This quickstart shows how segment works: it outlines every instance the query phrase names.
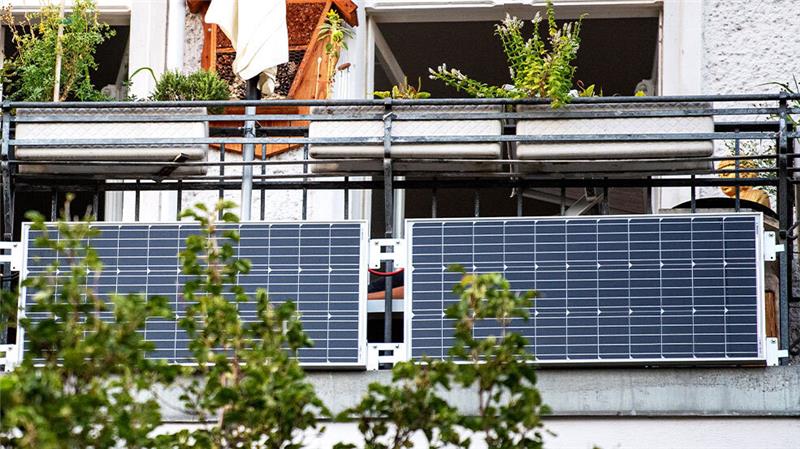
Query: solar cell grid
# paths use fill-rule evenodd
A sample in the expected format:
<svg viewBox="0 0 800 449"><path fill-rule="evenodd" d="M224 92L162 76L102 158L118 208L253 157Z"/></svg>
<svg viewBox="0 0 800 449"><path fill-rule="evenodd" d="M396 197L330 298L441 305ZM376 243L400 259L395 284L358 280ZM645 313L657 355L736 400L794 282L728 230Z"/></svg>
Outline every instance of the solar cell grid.
<svg viewBox="0 0 800 449"><path fill-rule="evenodd" d="M235 245L237 257L251 259L252 271L239 277L239 283L251 296L259 288L266 288L273 302L294 301L300 313L303 326L314 342L314 348L300 349L299 360L307 366L360 366L364 364L366 296L365 226L363 222L315 223L262 223L220 224L220 230L231 228L240 231L241 241ZM182 286L189 279L182 274L178 255L187 237L200 230L196 225L179 223L159 224L120 224L96 223L100 233L90 241L105 266L100 276L92 280L95 292L105 299L114 293L140 293L167 297L171 308L179 318L184 315L188 304L182 297ZM157 346L150 357L177 363L191 363L187 334L178 328L177 319L152 318L148 320L142 334ZM38 232L27 229L25 277L42 273L57 256L52 251L35 247L32 243ZM256 306L254 302L238 303L239 313L245 322L255 320ZM34 292L23 291L24 305L28 318L41 318L29 310ZM111 318L111 312L105 312L102 318Z"/></svg>
<svg viewBox="0 0 800 449"><path fill-rule="evenodd" d="M654 361L753 360L762 359L761 263L760 259L761 217L755 214L722 215L428 220L409 220L406 231L411 258L406 285L410 285L406 329L410 342L410 357L445 357L452 342L452 322L444 317L443 311L457 300L450 290L460 277L446 268L457 263L477 273L496 272L504 274L516 291L537 290L538 294L528 322L512 322L512 328L528 338L530 351L542 362L595 361ZM495 323L487 321L476 326L476 336L500 335Z"/></svg>

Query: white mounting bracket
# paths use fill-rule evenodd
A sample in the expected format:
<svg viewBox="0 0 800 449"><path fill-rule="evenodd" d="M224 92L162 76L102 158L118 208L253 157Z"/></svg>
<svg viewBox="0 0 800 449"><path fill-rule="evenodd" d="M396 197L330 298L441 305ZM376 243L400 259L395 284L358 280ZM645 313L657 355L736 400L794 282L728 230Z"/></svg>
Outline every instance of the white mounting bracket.
<svg viewBox="0 0 800 449"><path fill-rule="evenodd" d="M19 359L17 351L18 351L18 346L13 344L7 344L3 345L0 345L0 365L1 369L0 372L12 372Z"/></svg>
<svg viewBox="0 0 800 449"><path fill-rule="evenodd" d="M787 358L789 355L787 350L779 350L779 343L778 338L771 338L767 338L766 352L767 366L779 366L781 358Z"/></svg>
<svg viewBox="0 0 800 449"><path fill-rule="evenodd" d="M406 245L404 239L371 239L369 246L369 266L372 270L381 268L381 263L385 261L393 261L393 269L405 268L406 264Z"/></svg>
<svg viewBox="0 0 800 449"><path fill-rule="evenodd" d="M405 360L405 343L369 343L367 350L367 371L376 371L382 369L389 369L397 363Z"/></svg>
<svg viewBox="0 0 800 449"><path fill-rule="evenodd" d="M22 267L23 257L22 246L20 242L12 242L0 241L0 250L4 250L5 254L0 254L0 263L10 263L10 271L21 271Z"/></svg>
<svg viewBox="0 0 800 449"><path fill-rule="evenodd" d="M776 243L776 233L772 231L764 232L763 241L763 247L764 257L765 261L775 261L777 257L777 253L785 251L785 245Z"/></svg>

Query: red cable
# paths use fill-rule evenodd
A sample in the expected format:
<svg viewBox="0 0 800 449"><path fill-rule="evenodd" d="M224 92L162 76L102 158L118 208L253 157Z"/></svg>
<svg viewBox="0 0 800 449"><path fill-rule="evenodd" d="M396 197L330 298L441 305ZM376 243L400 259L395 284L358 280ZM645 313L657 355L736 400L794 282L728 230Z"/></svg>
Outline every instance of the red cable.
<svg viewBox="0 0 800 449"><path fill-rule="evenodd" d="M403 268L398 269L398 270L390 272L383 272L373 269L368 269L369 272L374 275L379 276L394 276L396 275L404 272Z"/></svg>

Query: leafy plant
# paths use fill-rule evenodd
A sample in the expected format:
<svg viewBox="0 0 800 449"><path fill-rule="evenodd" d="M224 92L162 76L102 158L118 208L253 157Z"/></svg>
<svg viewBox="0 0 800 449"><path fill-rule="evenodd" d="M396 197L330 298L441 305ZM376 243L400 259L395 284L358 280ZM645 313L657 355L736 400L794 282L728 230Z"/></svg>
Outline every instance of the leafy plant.
<svg viewBox="0 0 800 449"><path fill-rule="evenodd" d="M468 274L458 267L464 275L461 282L454 287L454 293L460 298L459 302L448 308L445 316L455 320L454 344L450 354L456 360L468 362L454 370L454 382L465 388L476 388L479 414L475 417L463 417L462 426L483 436L488 447L504 449L521 448L542 448L542 415L550 412L544 404L536 386L536 370L532 363L533 357L526 350L527 340L519 334L508 330L513 321L526 321L535 293L529 292L518 295L512 291L509 282L498 273L480 274ZM483 320L495 321L500 330L500 337L475 338L474 330L477 322Z"/></svg>
<svg viewBox="0 0 800 449"><path fill-rule="evenodd" d="M229 100L231 95L229 84L214 71L200 70L187 75L179 71L165 71L158 79L151 67L142 67L133 72L129 78L128 86L130 86L132 78L142 71L148 72L155 82L155 88L148 99L154 101L204 101ZM215 113L221 112L223 108L209 108L210 112ZM133 96L130 100L137 100Z"/></svg>
<svg viewBox="0 0 800 449"><path fill-rule="evenodd" d="M197 430L184 430L175 434L162 436L159 441L162 447L179 448L215 448L232 447L278 449L302 447L302 432L316 428L318 416L327 414L327 410L309 383L296 358L298 349L310 346L311 342L303 330L293 303L287 301L276 307L270 302L266 291L260 290L255 294L256 308L255 320L245 322L238 313L238 303L251 300L237 281L239 276L249 273L251 262L236 258L234 245L239 239L238 231L226 224L239 222L231 211L235 204L221 200L213 210L201 204L183 212L181 216L195 219L200 225L200 233L187 237L185 249L180 253L183 273L191 278L185 285L183 295L189 306L180 324L192 340L189 346L198 365L183 395L185 406L200 422L210 424ZM223 223L216 223L216 216L221 213Z"/></svg>
<svg viewBox="0 0 800 449"><path fill-rule="evenodd" d="M381 99L389 98L398 99L425 99L430 98L430 93L421 90L421 79L418 79L418 83L416 87L408 84L408 79L406 76L401 84L392 87L391 91L375 91L374 96Z"/></svg>
<svg viewBox="0 0 800 449"><path fill-rule="evenodd" d="M155 384L172 382L177 369L144 357L154 345L145 341L139 331L150 317L169 317L171 313L163 297L146 299L139 295L112 295L110 305L91 288L103 268L96 252L86 243L99 232L91 226L88 216L83 222L67 223L68 203L62 221L57 224L58 237L51 236L42 216L36 212L26 215L32 222L31 229L40 233L35 242L37 247L48 249L57 255L42 273L24 280L23 284L31 293L26 299L34 302L28 312L42 317L35 322L25 317L19 321L27 336L25 358L13 372L0 377L0 448L109 448L114 447L141 448L150 447L149 435L161 422L159 406L149 393ZM17 296L6 293L6 308L17 308Z"/></svg>
<svg viewBox="0 0 800 449"><path fill-rule="evenodd" d="M542 415L548 413L536 386L536 375L532 356L526 351L527 339L509 330L511 322L528 319L526 310L532 305L533 291L519 295L511 290L509 282L499 274L466 274L461 267L452 267L463 274L462 280L453 288L460 301L446 310L446 317L455 321L454 344L450 351L450 358L443 360L428 359L397 364L393 369L393 381L390 385L372 384L360 404L339 416L343 420L355 418L364 437L367 449L398 449L410 447L412 437L420 431L427 439L429 447L471 447L472 439L479 438L490 448L542 448ZM438 394L458 386L466 394L476 393L479 413L475 416L464 416ZM477 323L486 320L495 321L500 329L500 337L476 338L473 333ZM353 446L339 445L339 449Z"/></svg>
<svg viewBox="0 0 800 449"><path fill-rule="evenodd" d="M163 298L146 299L138 295L112 296L110 305L90 288L103 268L97 253L88 244L98 232L88 222L57 224L59 237L52 238L40 214L30 214L33 229L41 233L36 243L59 254L42 274L23 281L35 303L31 311L46 317L35 321L21 319L29 340L24 362L11 373L0 378L0 448L215 448L302 449L304 433L317 429L318 419L329 415L296 359L297 351L311 344L290 301L275 307L262 289L252 299L236 281L251 270L249 261L236 258L235 244L239 239L232 202L220 201L214 209L201 204L181 214L200 223L198 233L188 237L180 257L185 283L183 297L188 307L178 326L187 332L197 368L180 368L146 359L145 355L154 349L138 332L149 317L174 317ZM370 385L368 394L358 405L340 415L339 419L356 419L368 449L408 448L417 434L425 435L430 447L470 447L473 439L481 439L491 448L541 448L541 415L547 412L537 389L535 371L524 338L509 330L514 321L526 319L534 293L516 294L500 274L465 274L453 290L460 300L445 312L455 322L454 343L449 359L402 362L393 367L393 383ZM181 383L183 405L202 424L192 429L154 436L154 431L162 422L154 386L172 386L178 374L187 380ZM477 396L478 416L464 416L440 394L453 388ZM497 337L477 338L473 334L478 321L494 320L501 331ZM239 302L256 300L255 320L244 321L239 314ZM6 293L7 304L17 305L17 298ZM337 448L353 447L342 443Z"/></svg>
<svg viewBox="0 0 800 449"><path fill-rule="evenodd" d="M58 101L70 100L91 101L108 99L91 84L90 72L98 67L94 57L98 45L114 35L114 31L106 24L100 22L94 0L75 0L70 14L62 19L60 8L54 5L43 6L39 12L26 16L22 23L15 23L10 7L2 10L2 22L9 28L17 54L6 59L3 70L3 78L10 98L19 101L53 101L54 83L60 84ZM56 55L61 52L60 77L56 81ZM59 27L63 27L63 34L59 37Z"/></svg>
<svg viewBox="0 0 800 449"><path fill-rule="evenodd" d="M365 449L400 449L412 446L412 439L416 433L420 432L426 437L429 449L467 444L457 431L461 418L457 410L438 394L437 389L449 389L454 366L450 363L432 360L425 360L420 363L412 361L397 363L392 370L393 375L391 384L373 383L369 385L367 394L358 405L341 413L336 419L345 422L355 418L365 441ZM338 444L335 449L355 448L353 445Z"/></svg>
<svg viewBox="0 0 800 449"><path fill-rule="evenodd" d="M560 29L557 25L552 1L548 0L546 8L547 22L547 33L543 38L538 31L543 18L538 12L533 20L535 30L531 38L525 39L522 34L523 22L518 18L509 16L495 28L495 34L499 37L508 62L511 84L504 86L492 86L472 79L457 69L449 69L444 64L436 69L430 69L430 79L437 79L459 91L463 91L474 97L539 98L549 98L554 108L562 106L570 100L575 70L573 63L576 58L580 45L580 32L583 16L577 21L564 24Z"/></svg>
<svg viewBox="0 0 800 449"><path fill-rule="evenodd" d="M321 25L318 37L318 41L325 41L324 51L327 61L327 71L325 75L327 92L328 96L333 85L337 61L339 60L342 49L348 49L347 40L353 37L354 33L346 24L339 14L331 8L326 15L325 22Z"/></svg>
<svg viewBox="0 0 800 449"><path fill-rule="evenodd" d="M156 101L202 101L225 100L230 99L230 91L227 82L219 77L215 71L200 70L187 75L177 71L165 71L157 81L150 99Z"/></svg>
<svg viewBox="0 0 800 449"><path fill-rule="evenodd" d="M581 80L576 81L576 86L578 87L577 94L578 97L602 97L603 95L602 89L598 90L594 83L586 87ZM644 96L644 92L638 91L635 96ZM641 93L641 95L638 94Z"/></svg>
<svg viewBox="0 0 800 449"><path fill-rule="evenodd" d="M792 79L793 84L788 82L784 83L775 82L767 83L769 85L774 85L780 87L782 91L792 94L796 94L800 93L800 83L797 78L793 74ZM791 114L787 114L788 121L797 126L800 122L800 118ZM800 108L800 100L792 100L787 104L791 108Z"/></svg>

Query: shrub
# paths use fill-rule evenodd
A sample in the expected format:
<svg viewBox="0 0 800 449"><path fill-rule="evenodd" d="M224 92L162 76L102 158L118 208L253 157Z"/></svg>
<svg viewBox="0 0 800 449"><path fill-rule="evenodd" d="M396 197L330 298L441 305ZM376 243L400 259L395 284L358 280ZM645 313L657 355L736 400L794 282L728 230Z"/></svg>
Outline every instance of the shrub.
<svg viewBox="0 0 800 449"><path fill-rule="evenodd" d="M553 107L558 107L568 102L570 98L575 70L573 63L577 56L580 44L580 33L582 17L578 21L564 24L560 29L557 25L552 0L547 0L547 34L543 37L539 35L539 29L542 19L538 12L533 20L534 30L532 37L526 40L522 34L523 22L519 18L507 16L505 20L495 28L495 33L500 39L508 63L511 85L503 86L492 86L472 79L457 69L448 69L445 64L435 69L430 69L431 79L437 79L459 91L463 91L473 97L540 98L549 98Z"/></svg>
<svg viewBox="0 0 800 449"><path fill-rule="evenodd" d="M94 0L75 0L71 13L62 19L59 6L46 5L38 12L27 16L24 22L16 24L9 8L5 8L2 13L2 21L11 31L16 55L6 59L3 70L3 81L8 91L9 98L20 101L53 101L54 85L56 81L56 55L60 49L62 54L61 65L59 101L71 100L92 101L108 99L91 84L90 72L98 67L94 57L97 46L114 35L114 31L106 24L100 22ZM63 34L59 40L58 31L63 24Z"/></svg>
<svg viewBox="0 0 800 449"><path fill-rule="evenodd" d="M156 101L203 101L226 100L230 99L230 91L227 82L219 77L216 72L202 70L186 75L178 71L165 71L158 80L150 99Z"/></svg>
<svg viewBox="0 0 800 449"><path fill-rule="evenodd" d="M86 243L98 232L86 221L68 224L65 219L57 225L58 238L51 237L40 213L30 213L26 216L33 221L32 229L44 233L35 240L38 247L50 249L58 255L42 274L24 280L23 285L35 293L30 311L46 317L35 322L27 318L19 320L27 336L25 359L13 372L0 377L0 448L112 448L122 443L127 448L149 448L149 435L161 422L159 405L149 394L155 384L171 382L178 369L144 357L154 347L136 331L143 328L146 319L154 316L169 317L171 312L163 298L145 298L140 295L112 295L110 305L97 295L90 286L103 267L95 251ZM9 308L17 308L17 296L7 293L5 305ZM100 319L105 314L111 318Z"/></svg>

